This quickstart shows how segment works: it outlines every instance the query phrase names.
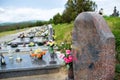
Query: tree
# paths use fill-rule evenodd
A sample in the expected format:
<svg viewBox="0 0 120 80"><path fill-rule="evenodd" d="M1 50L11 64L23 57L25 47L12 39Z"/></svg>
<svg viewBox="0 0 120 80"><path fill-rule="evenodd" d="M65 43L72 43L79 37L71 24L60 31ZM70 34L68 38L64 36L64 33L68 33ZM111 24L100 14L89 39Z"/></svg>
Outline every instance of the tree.
<svg viewBox="0 0 120 80"><path fill-rule="evenodd" d="M63 13L62 18L64 21L62 22L68 22L68 23L76 18L77 15L82 12L89 11L95 11L95 10L97 7L97 5L95 4L96 3L90 0L68 0L65 6L65 9Z"/></svg>
<svg viewBox="0 0 120 80"><path fill-rule="evenodd" d="M53 19L51 17L50 20L48 21L49 25L51 23L53 23Z"/></svg>
<svg viewBox="0 0 120 80"><path fill-rule="evenodd" d="M55 24L62 23L62 18L60 14L58 13L54 16L53 17L53 23Z"/></svg>

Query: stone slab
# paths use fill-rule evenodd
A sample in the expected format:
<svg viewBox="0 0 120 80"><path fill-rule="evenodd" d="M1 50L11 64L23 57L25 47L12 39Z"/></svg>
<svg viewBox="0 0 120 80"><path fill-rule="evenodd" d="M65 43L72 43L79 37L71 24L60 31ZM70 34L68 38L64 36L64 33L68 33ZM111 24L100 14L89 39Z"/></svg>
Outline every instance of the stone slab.
<svg viewBox="0 0 120 80"><path fill-rule="evenodd" d="M84 12L80 14L79 14L75 20L73 32L73 55L74 59L73 63L74 73L74 80L114 80L115 72L115 40L114 36L110 30L106 22L101 15L98 14L94 12Z"/></svg>
<svg viewBox="0 0 120 80"><path fill-rule="evenodd" d="M14 53L16 49L20 49L21 52L25 52L30 51L30 49L34 50L40 48L43 50L48 50L48 46L38 46L36 43L35 46L31 47L28 47L28 45L25 46L27 47L23 47L23 45L17 45L19 46L15 48L11 48L11 46L9 45L5 47L1 47L0 52L1 53L8 53L10 49L11 50L12 50Z"/></svg>
<svg viewBox="0 0 120 80"><path fill-rule="evenodd" d="M37 74L36 72L38 71L38 73L39 74L41 70L41 73L45 73L46 71L48 72L52 70L50 69L56 69L60 68L63 64L63 60L59 58L60 53L55 54L58 56L55 58L56 64L49 64L50 60L51 62L50 54L47 52L43 57L43 59L41 60L31 58L29 54L28 53L24 54L15 54L13 55L14 59L12 61L9 59L9 55L5 55L5 60L6 64L5 66L1 66L0 69L0 78L5 78L14 76L12 77L15 77L20 75L24 76L23 75L25 76L26 73L27 75L30 74L30 75L34 73L35 74ZM20 62L16 62L16 57L19 55L22 59L22 61ZM16 76L14 75L15 73L16 75ZM19 72L18 74L16 73Z"/></svg>

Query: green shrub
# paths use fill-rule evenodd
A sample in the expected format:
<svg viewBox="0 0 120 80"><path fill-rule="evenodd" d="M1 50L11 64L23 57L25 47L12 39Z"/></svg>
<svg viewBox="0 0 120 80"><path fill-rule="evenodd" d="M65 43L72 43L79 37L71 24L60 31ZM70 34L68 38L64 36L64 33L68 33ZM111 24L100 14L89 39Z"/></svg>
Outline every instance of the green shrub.
<svg viewBox="0 0 120 80"><path fill-rule="evenodd" d="M118 73L120 73L120 64L116 64L115 72L116 71Z"/></svg>

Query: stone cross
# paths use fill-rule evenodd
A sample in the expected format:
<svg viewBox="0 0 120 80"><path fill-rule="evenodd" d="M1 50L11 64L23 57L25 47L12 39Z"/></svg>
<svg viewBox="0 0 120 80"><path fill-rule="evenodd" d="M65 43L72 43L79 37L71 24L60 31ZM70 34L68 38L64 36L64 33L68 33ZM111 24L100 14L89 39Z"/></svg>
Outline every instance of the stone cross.
<svg viewBox="0 0 120 80"><path fill-rule="evenodd" d="M103 18L103 17L98 14L94 12L84 12L80 14L79 14L75 20L74 24L73 35L72 34L73 40L72 39L73 43L73 64L74 76L74 80L113 80L115 72L115 41L114 36L111 32L106 22Z"/></svg>

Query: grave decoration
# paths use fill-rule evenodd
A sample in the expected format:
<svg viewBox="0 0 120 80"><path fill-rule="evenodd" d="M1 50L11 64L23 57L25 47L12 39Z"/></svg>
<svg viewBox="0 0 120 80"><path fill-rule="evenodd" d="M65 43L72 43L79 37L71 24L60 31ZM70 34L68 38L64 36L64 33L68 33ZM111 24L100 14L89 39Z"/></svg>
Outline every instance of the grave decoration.
<svg viewBox="0 0 120 80"><path fill-rule="evenodd" d="M16 62L17 60L17 62L21 62L22 60L21 56L20 58L20 52L19 54L20 50L21 49L16 49L15 51L17 54Z"/></svg>
<svg viewBox="0 0 120 80"><path fill-rule="evenodd" d="M10 48L8 51L9 61L12 65L14 63L14 59L13 55L15 54L13 52Z"/></svg>
<svg viewBox="0 0 120 80"><path fill-rule="evenodd" d="M6 62L5 62L3 54L1 52L0 57L0 66L5 65L6 65Z"/></svg>
<svg viewBox="0 0 120 80"><path fill-rule="evenodd" d="M73 57L71 53L71 50L66 50L65 54L63 53L60 55L60 59L61 57L64 61L66 66L67 66L68 72L68 79L72 79L73 80L74 79L73 72Z"/></svg>
<svg viewBox="0 0 120 80"><path fill-rule="evenodd" d="M8 51L9 55L9 59L13 59L13 54L11 50L11 49Z"/></svg>
<svg viewBox="0 0 120 80"><path fill-rule="evenodd" d="M37 42L38 47L39 46L44 46L42 45L46 44L47 40L43 38L42 41Z"/></svg>
<svg viewBox="0 0 120 80"><path fill-rule="evenodd" d="M44 42L37 42L37 45L40 46L44 45Z"/></svg>
<svg viewBox="0 0 120 80"><path fill-rule="evenodd" d="M23 33L19 35L18 38L22 38L21 39L25 38L25 34Z"/></svg>
<svg viewBox="0 0 120 80"><path fill-rule="evenodd" d="M47 46L49 46L48 49L50 54L51 60L49 63L52 64L56 64L55 57L56 55L54 51L55 42L51 40L48 42L47 41Z"/></svg>
<svg viewBox="0 0 120 80"><path fill-rule="evenodd" d="M30 56L38 59L42 59L43 55L47 54L45 53L47 52L42 50L42 49L39 48L37 49L33 52L34 53L30 52Z"/></svg>
<svg viewBox="0 0 120 80"><path fill-rule="evenodd" d="M23 47L26 47L26 43L23 43Z"/></svg>
<svg viewBox="0 0 120 80"><path fill-rule="evenodd" d="M31 42L27 45L30 47L36 46L35 45L35 43L33 42Z"/></svg>
<svg viewBox="0 0 120 80"><path fill-rule="evenodd" d="M34 38L34 32L30 32L29 34L29 38L32 39Z"/></svg>
<svg viewBox="0 0 120 80"><path fill-rule="evenodd" d="M18 44L16 43L11 43L11 47L14 48L18 47Z"/></svg>

